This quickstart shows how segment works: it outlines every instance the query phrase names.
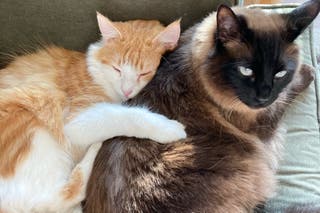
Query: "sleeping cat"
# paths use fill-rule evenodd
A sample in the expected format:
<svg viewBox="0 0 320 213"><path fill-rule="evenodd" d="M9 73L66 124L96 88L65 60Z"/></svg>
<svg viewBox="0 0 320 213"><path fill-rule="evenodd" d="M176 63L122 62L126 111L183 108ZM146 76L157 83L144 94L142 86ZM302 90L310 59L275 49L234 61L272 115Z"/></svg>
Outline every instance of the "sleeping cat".
<svg viewBox="0 0 320 213"><path fill-rule="evenodd" d="M27 55L16 58L8 67L0 71L0 212L13 213L81 212L80 203L84 198L87 181L89 177L95 156L100 147L102 141L120 135L151 139L163 143L174 141L186 137L183 125L158 114L153 113L141 107L129 107L116 104L133 97L152 79L162 56L165 52L174 49L180 36L180 25L178 20L165 28L157 21L145 21L139 20L113 23L101 14L97 14L98 22L102 36L102 40L90 46L86 55L81 53L56 47L52 47ZM77 164L87 150L90 145L94 143L79 164Z"/></svg>
<svg viewBox="0 0 320 213"><path fill-rule="evenodd" d="M175 143L162 145L146 140L121 137L106 141L98 153L88 185L86 202L84 206L85 212L92 213L154 212L173 213L191 212L202 213L208 212L227 213L253 212L255 207L273 195L275 186L274 174L277 164L277 147L282 141L280 135L282 131L279 122L285 110L295 97L308 87L314 77L313 69L305 65L300 66L298 46L293 42L320 12L320 0L311 0L299 7L289 14L269 14L258 9L232 8L220 6L217 12L210 15L201 22L184 33L177 49L166 57L153 80L130 103L134 105L146 105L155 111L182 122L186 127L188 138Z"/></svg>

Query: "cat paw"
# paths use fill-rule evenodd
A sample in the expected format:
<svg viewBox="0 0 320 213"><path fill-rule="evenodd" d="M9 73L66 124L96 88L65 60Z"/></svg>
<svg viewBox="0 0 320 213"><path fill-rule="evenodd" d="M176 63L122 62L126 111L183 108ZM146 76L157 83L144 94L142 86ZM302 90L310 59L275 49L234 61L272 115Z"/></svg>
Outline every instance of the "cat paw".
<svg viewBox="0 0 320 213"><path fill-rule="evenodd" d="M91 167L93 166L93 163L103 143L102 142L91 144L85 155L81 161L77 166L79 166L83 168L88 171L91 171Z"/></svg>
<svg viewBox="0 0 320 213"><path fill-rule="evenodd" d="M101 142L97 143L95 143L90 146L87 153L90 153L97 154L101 147L103 143Z"/></svg>
<svg viewBox="0 0 320 213"><path fill-rule="evenodd" d="M161 116L162 118L157 122L155 122L156 126L152 128L151 134L150 135L150 139L162 143L168 143L176 141L182 139L186 138L187 136L184 125L174 120L170 120L163 116Z"/></svg>
<svg viewBox="0 0 320 213"><path fill-rule="evenodd" d="M300 69L298 73L296 78L297 78L296 82L294 85L293 89L297 92L301 92L307 88L315 78L315 72L314 68L308 65L304 64L302 64Z"/></svg>
<svg viewBox="0 0 320 213"><path fill-rule="evenodd" d="M302 64L300 69L300 73L302 77L302 84L306 85L306 87L310 85L310 84L315 78L315 69L312 67L308 65L304 64Z"/></svg>

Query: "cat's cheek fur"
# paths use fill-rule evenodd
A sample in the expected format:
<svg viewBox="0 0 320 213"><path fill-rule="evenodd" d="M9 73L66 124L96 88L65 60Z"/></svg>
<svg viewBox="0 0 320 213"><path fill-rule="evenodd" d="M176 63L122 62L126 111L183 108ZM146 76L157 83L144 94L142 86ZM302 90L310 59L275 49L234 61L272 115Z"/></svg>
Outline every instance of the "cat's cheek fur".
<svg viewBox="0 0 320 213"><path fill-rule="evenodd" d="M117 91L121 91L121 86L119 82L119 74L115 71L111 69L113 68L102 63L98 60L96 55L103 45L103 41L99 41L99 42L94 43L89 46L87 54L87 62L88 70L95 83L96 83L101 86L111 99L115 102L122 102L123 100L121 94Z"/></svg>
<svg viewBox="0 0 320 213"><path fill-rule="evenodd" d="M129 99L134 97L146 86L148 82L146 81L140 81L138 85L135 87L134 88L132 92L128 98Z"/></svg>

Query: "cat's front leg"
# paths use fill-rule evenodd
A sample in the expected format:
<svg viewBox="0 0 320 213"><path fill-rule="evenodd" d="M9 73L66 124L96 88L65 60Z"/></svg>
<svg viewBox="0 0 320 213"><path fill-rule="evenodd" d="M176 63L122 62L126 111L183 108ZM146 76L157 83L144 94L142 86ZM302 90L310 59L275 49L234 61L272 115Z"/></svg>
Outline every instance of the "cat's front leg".
<svg viewBox="0 0 320 213"><path fill-rule="evenodd" d="M293 96L294 96L293 98L300 93L306 89L311 83L315 78L315 72L314 68L308 65L304 64L302 64L300 69L296 72L292 81L289 85L289 87Z"/></svg>
<svg viewBox="0 0 320 213"><path fill-rule="evenodd" d="M128 112L127 117L130 121L126 127L126 136L129 136L141 138L147 138L162 143L166 143L175 141L186 138L185 128L182 124L177 121L169 119L163 115L156 113L151 112L145 108L137 107L131 107Z"/></svg>
<svg viewBox="0 0 320 213"><path fill-rule="evenodd" d="M94 143L100 142L116 136L125 136L151 139L162 143L166 143L185 138L186 136L183 125L176 121L170 120L164 116L159 114L153 113L146 109L138 107L130 107L108 103L99 103L90 107L78 115L68 123L66 124L64 129L66 137L74 144L88 146Z"/></svg>

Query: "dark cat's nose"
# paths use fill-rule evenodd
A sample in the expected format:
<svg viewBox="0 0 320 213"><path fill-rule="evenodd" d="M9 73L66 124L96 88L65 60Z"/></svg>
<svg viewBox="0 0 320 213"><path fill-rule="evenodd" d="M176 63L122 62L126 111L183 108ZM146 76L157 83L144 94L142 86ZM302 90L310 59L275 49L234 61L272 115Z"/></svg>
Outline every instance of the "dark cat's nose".
<svg viewBox="0 0 320 213"><path fill-rule="evenodd" d="M258 97L258 99L257 97L258 101L263 103L268 101L270 99L268 98L262 98Z"/></svg>
<svg viewBox="0 0 320 213"><path fill-rule="evenodd" d="M261 102L265 102L269 100L271 93L271 89L270 87L265 85L265 86L260 87L259 90L258 94L257 95L257 100Z"/></svg>

